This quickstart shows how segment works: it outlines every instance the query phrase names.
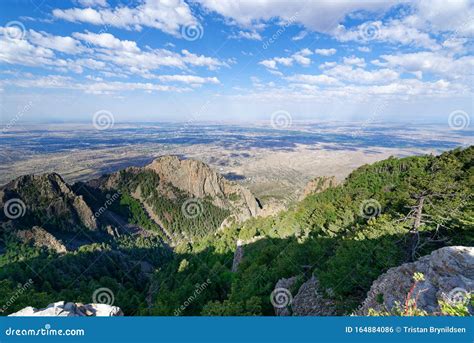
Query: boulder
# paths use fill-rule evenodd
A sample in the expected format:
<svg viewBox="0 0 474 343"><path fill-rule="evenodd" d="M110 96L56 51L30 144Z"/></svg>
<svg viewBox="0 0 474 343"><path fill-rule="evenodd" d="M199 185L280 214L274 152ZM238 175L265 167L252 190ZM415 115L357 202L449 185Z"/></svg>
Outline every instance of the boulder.
<svg viewBox="0 0 474 343"><path fill-rule="evenodd" d="M290 278L283 278L277 281L275 288L271 295L271 301L277 316L291 316L291 305L293 298L290 290L297 280L297 277L292 277Z"/></svg>
<svg viewBox="0 0 474 343"><path fill-rule="evenodd" d="M439 300L450 301L458 301L474 291L474 247L453 246L442 248L434 251L429 255L422 257L418 261L401 265L390 269L373 282L365 300L355 314L362 315L369 315L369 309L391 312L397 302L403 304L411 288L414 284L413 273L418 272L424 274L424 280L418 282L413 292L414 297L416 297L417 308L425 311L429 314L439 314Z"/></svg>
<svg viewBox="0 0 474 343"><path fill-rule="evenodd" d="M55 303L49 304L46 308L38 309L31 307L27 307L15 313L8 315L11 316L46 316L44 317L59 316L75 317L86 316L123 316L123 313L119 307L103 304L84 304L60 301Z"/></svg>
<svg viewBox="0 0 474 343"><path fill-rule="evenodd" d="M304 283L299 289L291 304L292 311L294 316L327 316L336 315L334 303L329 299L325 298L319 288L319 283L316 277L312 276L309 280Z"/></svg>

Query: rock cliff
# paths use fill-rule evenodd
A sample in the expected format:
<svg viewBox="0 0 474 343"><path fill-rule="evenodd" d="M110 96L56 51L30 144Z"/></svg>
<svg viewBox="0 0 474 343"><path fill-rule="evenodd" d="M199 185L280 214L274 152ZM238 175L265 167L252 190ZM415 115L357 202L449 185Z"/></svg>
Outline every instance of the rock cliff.
<svg viewBox="0 0 474 343"><path fill-rule="evenodd" d="M25 244L32 244L37 247L44 247L55 251L58 253L66 253L67 250L64 244L59 240L42 228L35 225L32 229L20 230L16 232L16 236Z"/></svg>
<svg viewBox="0 0 474 343"><path fill-rule="evenodd" d="M91 230L96 230L98 226L92 211L81 196L77 195L73 191L64 181L61 176L55 173L50 174L21 176L0 188L0 208L5 208L0 215L0 222L7 222L14 218L16 223L23 221L34 221L36 225L41 225L45 224L45 229L49 225L54 225L55 229L60 229L66 231L77 231L83 228Z"/></svg>
<svg viewBox="0 0 474 343"><path fill-rule="evenodd" d="M414 283L413 276L415 272L424 273L424 280L419 282L413 292L417 300L417 308L434 315L439 312L439 300L454 302L461 301L474 291L474 247L452 246L439 249L415 262L404 264L398 267L392 268L382 275L374 282L357 314L366 316L371 308L377 311L391 311L397 302L403 304L411 287Z"/></svg>
<svg viewBox="0 0 474 343"><path fill-rule="evenodd" d="M145 168L153 171L159 175L160 179L165 181L177 188L186 192L196 198L204 198L209 197L214 205L221 208L230 209L236 215L238 220L242 221L251 217L259 214L261 208L259 202L249 190L237 184L226 179L203 162L195 160L185 160L181 159L176 156L163 156L155 160Z"/></svg>

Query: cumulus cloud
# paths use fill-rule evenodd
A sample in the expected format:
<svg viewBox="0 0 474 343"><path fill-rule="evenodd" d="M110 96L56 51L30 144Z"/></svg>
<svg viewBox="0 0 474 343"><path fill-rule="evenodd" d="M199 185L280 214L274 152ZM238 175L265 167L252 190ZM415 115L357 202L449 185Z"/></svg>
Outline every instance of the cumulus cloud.
<svg viewBox="0 0 474 343"><path fill-rule="evenodd" d="M416 74L420 79L423 73L428 73L440 76L449 79L472 79L472 72L474 69L474 56L465 56L458 58L438 52L428 52L424 52L408 53L404 54L388 55L380 55L381 60L377 64L381 66L396 68L403 72Z"/></svg>
<svg viewBox="0 0 474 343"><path fill-rule="evenodd" d="M69 54L77 54L85 51L85 47L83 47L79 41L71 37L65 36L58 36L52 35L43 31L37 32L33 30L29 30L28 33L29 39L32 43L42 47L51 49Z"/></svg>
<svg viewBox="0 0 474 343"><path fill-rule="evenodd" d="M413 45L411 46L421 47L433 50L439 49L439 44L427 33L423 32L416 28L409 25L406 20L395 19L385 23L381 21L367 22L352 28L347 28L343 25L339 25L333 33L336 39L342 42L354 41L366 43L370 41L375 42L389 42L395 44Z"/></svg>
<svg viewBox="0 0 474 343"><path fill-rule="evenodd" d="M144 27L150 27L178 37L180 36L180 28L183 26L197 23L196 19L192 14L188 4L182 0L147 0L135 7L120 6L115 8L101 8L95 9L90 7L86 8L54 9L52 13L54 17L73 22L80 22L98 25L103 25L123 28L131 30L140 30Z"/></svg>
<svg viewBox="0 0 474 343"><path fill-rule="evenodd" d="M238 31L237 33L230 36L228 37L231 39L243 39L256 40L261 41L262 39L261 35L258 32L254 31Z"/></svg>
<svg viewBox="0 0 474 343"><path fill-rule="evenodd" d="M306 48L295 53L288 57L275 57L271 59L268 59L258 62L262 65L269 69L274 69L272 70L278 69L278 65L281 65L287 67L291 66L295 63L303 66L307 66L311 63L311 59L306 56L312 55L312 51Z"/></svg>
<svg viewBox="0 0 474 343"><path fill-rule="evenodd" d="M261 27L262 23L266 22L274 18L280 18L283 23L290 22L302 24L310 30L327 33L331 32L347 15L355 11L366 11L380 13L390 8L396 2L388 1L376 1L372 2L366 1L270 1L262 1L206 0L198 0L204 7L221 15L227 19L230 23L234 23L247 28L252 28Z"/></svg>
<svg viewBox="0 0 474 343"><path fill-rule="evenodd" d="M328 49L316 49L315 52L316 54L324 56L329 56L333 55L338 51L334 48L330 48Z"/></svg>

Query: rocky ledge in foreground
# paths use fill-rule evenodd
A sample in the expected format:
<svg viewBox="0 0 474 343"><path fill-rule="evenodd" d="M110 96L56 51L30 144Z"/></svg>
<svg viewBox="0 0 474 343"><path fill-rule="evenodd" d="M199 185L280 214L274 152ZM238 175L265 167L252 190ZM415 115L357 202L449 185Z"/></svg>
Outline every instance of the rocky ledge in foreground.
<svg viewBox="0 0 474 343"><path fill-rule="evenodd" d="M38 309L31 307L27 307L15 313L8 315L11 316L20 316L24 317L29 316L44 316L48 317L55 316L80 317L85 316L98 316L102 317L119 316L123 316L123 313L119 307L103 304L84 304L60 301L55 303L49 304L46 308Z"/></svg>
<svg viewBox="0 0 474 343"><path fill-rule="evenodd" d="M407 296L414 283L414 272L424 274L424 280L418 282L412 293L416 299L417 308L425 311L429 314L434 315L440 313L439 301L458 302L463 300L468 301L468 297L474 290L474 247L450 246L433 251L430 255L422 257L416 262L402 264L401 266L392 268L375 280L364 302L356 314L361 315L368 315L371 310L392 312L397 303L404 304ZM470 305L469 312L474 314Z"/></svg>

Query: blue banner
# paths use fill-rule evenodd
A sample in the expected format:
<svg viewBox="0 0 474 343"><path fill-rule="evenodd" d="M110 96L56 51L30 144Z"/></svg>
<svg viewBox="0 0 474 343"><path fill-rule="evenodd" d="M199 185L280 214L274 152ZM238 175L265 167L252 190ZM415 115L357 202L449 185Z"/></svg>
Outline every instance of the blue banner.
<svg viewBox="0 0 474 343"><path fill-rule="evenodd" d="M208 343L239 342L289 342L293 343L302 342L375 342L379 343L400 342L406 343L411 342L461 342L472 343L474 339L474 319L469 317L319 317L148 317L78 318L74 317L1 317L0 322L1 326L0 343L17 342L148 342L204 342Z"/></svg>

